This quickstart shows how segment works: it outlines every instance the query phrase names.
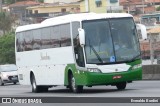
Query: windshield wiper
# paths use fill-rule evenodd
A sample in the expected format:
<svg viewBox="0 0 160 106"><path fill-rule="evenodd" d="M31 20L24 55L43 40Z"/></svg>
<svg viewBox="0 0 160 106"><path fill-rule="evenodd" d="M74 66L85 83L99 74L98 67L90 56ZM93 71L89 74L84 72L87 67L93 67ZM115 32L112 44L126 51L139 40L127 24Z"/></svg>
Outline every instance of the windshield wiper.
<svg viewBox="0 0 160 106"><path fill-rule="evenodd" d="M131 59L129 60L132 61L133 61L137 58L143 54L141 53L137 55Z"/></svg>
<svg viewBox="0 0 160 106"><path fill-rule="evenodd" d="M103 61L97 52L94 48L93 46L89 45L90 47L93 51L97 57L100 62L103 63Z"/></svg>

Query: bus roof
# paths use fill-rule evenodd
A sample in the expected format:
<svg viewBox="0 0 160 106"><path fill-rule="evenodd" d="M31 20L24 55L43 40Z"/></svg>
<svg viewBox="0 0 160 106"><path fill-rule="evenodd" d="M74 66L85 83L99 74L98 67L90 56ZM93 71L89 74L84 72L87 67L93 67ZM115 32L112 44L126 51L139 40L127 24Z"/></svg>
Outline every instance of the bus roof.
<svg viewBox="0 0 160 106"><path fill-rule="evenodd" d="M91 20L97 19L112 18L130 17L134 17L132 15L125 13L103 13L99 14L95 13L81 13L77 14L71 14L63 16L56 17L47 19L42 22L38 24L32 24L28 25L20 26L16 29L16 32L19 32L28 30L40 28L49 26L63 24L75 21Z"/></svg>

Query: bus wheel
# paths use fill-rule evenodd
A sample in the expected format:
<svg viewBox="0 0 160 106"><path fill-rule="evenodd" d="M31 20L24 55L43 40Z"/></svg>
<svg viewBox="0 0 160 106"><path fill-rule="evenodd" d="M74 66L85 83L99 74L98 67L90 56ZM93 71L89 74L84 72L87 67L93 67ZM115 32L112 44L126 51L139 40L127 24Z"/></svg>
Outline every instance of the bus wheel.
<svg viewBox="0 0 160 106"><path fill-rule="evenodd" d="M4 84L2 81L1 77L0 79L0 86L3 86Z"/></svg>
<svg viewBox="0 0 160 106"><path fill-rule="evenodd" d="M74 76L71 74L70 77L69 82L71 91L73 91L75 93L79 93L83 91L83 86L76 85Z"/></svg>
<svg viewBox="0 0 160 106"><path fill-rule="evenodd" d="M118 90L122 90L126 88L126 84L128 84L126 82L122 82L117 84L116 85L116 86Z"/></svg>
<svg viewBox="0 0 160 106"><path fill-rule="evenodd" d="M40 92L40 86L39 88L36 84L35 76L33 74L31 77L31 80L32 92L36 93Z"/></svg>

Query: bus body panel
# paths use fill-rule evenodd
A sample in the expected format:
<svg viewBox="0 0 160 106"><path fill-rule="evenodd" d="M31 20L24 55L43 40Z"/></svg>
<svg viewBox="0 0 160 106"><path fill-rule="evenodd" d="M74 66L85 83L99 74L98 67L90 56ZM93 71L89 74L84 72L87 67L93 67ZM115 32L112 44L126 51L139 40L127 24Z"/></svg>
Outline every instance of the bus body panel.
<svg viewBox="0 0 160 106"><path fill-rule="evenodd" d="M79 85L89 86L98 85L107 85L116 83L125 81L129 81L140 80L142 79L142 67L141 67L134 69L132 68L135 66L141 64L141 60L137 60L132 62L126 63L125 64L130 66L130 68L128 70L124 71L115 72L113 68L112 72L105 73L102 69L101 72L102 73L90 72L89 72L86 70L77 69L76 65L74 64L68 64L65 70L65 85L68 85L68 70L71 70L76 80L76 84ZM109 66L114 66L112 65L106 65ZM104 66L106 66L105 64Z"/></svg>
<svg viewBox="0 0 160 106"><path fill-rule="evenodd" d="M32 71L34 74L36 78L37 85L64 85L64 73L66 65L66 64L71 63L73 64L74 62L73 56L72 47L64 47L63 49L61 48L48 49L41 51L42 50L32 51L26 51L29 53L21 52L17 52L16 56L18 69L19 74L21 74L23 75L23 79L24 81L19 80L21 84L30 84L30 72ZM30 58L30 57L34 57L35 58Z"/></svg>

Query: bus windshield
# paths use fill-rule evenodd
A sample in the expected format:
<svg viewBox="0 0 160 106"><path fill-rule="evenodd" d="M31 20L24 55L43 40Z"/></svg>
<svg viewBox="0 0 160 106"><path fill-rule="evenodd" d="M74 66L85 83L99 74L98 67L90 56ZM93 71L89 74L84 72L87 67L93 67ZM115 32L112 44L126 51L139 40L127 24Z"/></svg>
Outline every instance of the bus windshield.
<svg viewBox="0 0 160 106"><path fill-rule="evenodd" d="M134 21L133 22L133 18L116 18L114 19L105 19L97 20L83 21L83 29L85 30L86 40L85 46L86 60L87 64L96 64L107 63L124 62L134 60L134 57L139 58L140 52L139 44L137 36L137 33Z"/></svg>

